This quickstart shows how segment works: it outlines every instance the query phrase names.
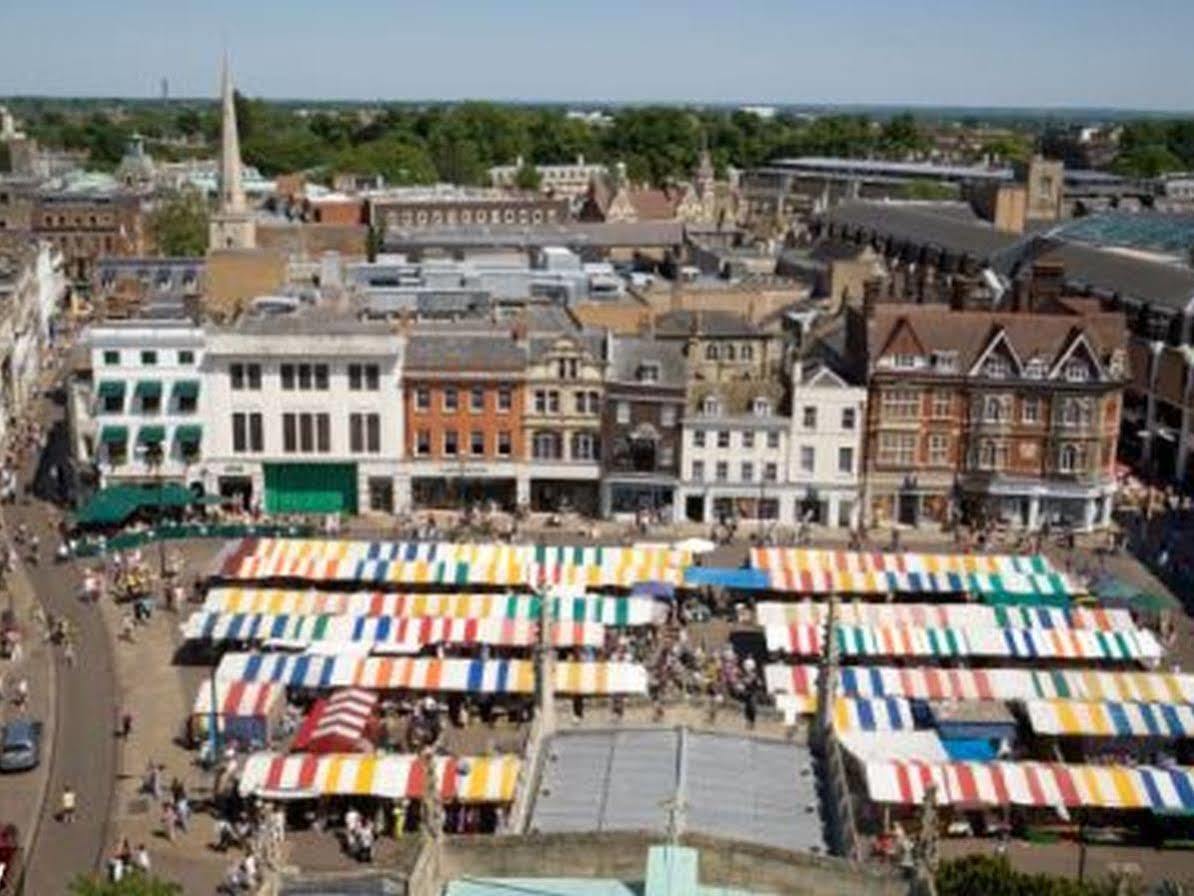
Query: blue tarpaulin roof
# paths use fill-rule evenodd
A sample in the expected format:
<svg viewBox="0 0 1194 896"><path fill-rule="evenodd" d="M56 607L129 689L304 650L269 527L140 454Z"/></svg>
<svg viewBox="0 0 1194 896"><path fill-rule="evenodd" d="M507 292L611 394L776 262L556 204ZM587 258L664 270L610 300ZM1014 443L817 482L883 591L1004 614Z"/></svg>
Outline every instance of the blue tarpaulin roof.
<svg viewBox="0 0 1194 896"><path fill-rule="evenodd" d="M948 739L942 738L942 744L948 756L951 761L990 761L996 759L996 752L991 740L985 738L979 739Z"/></svg>
<svg viewBox="0 0 1194 896"><path fill-rule="evenodd" d="M737 568L704 567L694 566L684 570L684 582L686 586L695 587L707 585L746 590L766 590L769 586L767 574L762 570Z"/></svg>

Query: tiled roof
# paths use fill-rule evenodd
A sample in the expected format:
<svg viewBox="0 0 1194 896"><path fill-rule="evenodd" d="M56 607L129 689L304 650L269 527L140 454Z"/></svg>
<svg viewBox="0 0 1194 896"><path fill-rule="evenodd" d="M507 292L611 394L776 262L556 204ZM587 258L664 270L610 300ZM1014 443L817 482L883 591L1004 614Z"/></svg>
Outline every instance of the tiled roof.
<svg viewBox="0 0 1194 896"><path fill-rule="evenodd" d="M659 380L652 385L661 387L684 388L686 381L686 364L682 346L677 342L669 340L659 340L642 336L619 336L612 341L612 356L609 377L612 382L625 383L638 383L639 373L644 363L653 362L659 365Z"/></svg>
<svg viewBox="0 0 1194 896"><path fill-rule="evenodd" d="M657 317L655 324L656 332L661 335L673 337L677 336L700 335L712 337L757 336L762 335L761 331L744 316L730 312L719 310L703 310L699 311L677 310L663 313Z"/></svg>
<svg viewBox="0 0 1194 896"><path fill-rule="evenodd" d="M527 358L525 345L516 342L509 334L485 336L432 336L412 334L409 339L404 368L409 371L518 371L525 369Z"/></svg>

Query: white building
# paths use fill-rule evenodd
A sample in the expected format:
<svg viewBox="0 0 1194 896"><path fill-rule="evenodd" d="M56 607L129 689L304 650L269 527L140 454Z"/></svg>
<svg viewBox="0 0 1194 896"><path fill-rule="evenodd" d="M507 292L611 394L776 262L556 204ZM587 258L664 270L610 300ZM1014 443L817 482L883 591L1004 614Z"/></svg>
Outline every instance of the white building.
<svg viewBox="0 0 1194 896"><path fill-rule="evenodd" d="M587 162L581 154L574 163L552 164L539 164L533 166L539 177L539 191L553 195L574 198L582 197L587 191L593 178L605 174L606 165ZM520 155L513 165L494 166L489 169L490 180L493 187L508 189L517 187L517 174L524 167L525 161Z"/></svg>
<svg viewBox="0 0 1194 896"><path fill-rule="evenodd" d="M680 499L675 506L683 508L684 518L694 522L716 522L726 519L758 519L792 525L795 520L795 491L787 481L790 426L788 418L778 413L771 396L758 395L748 399L743 408L728 407L726 397L711 392L699 400L694 413L685 417L682 430Z"/></svg>
<svg viewBox="0 0 1194 896"><path fill-rule="evenodd" d="M858 525L861 502L862 434L865 419L866 387L851 384L847 377L819 357L795 363L792 378L792 405L789 465L786 478L798 490L794 510L798 520L831 527L854 528Z"/></svg>
<svg viewBox="0 0 1194 896"><path fill-rule="evenodd" d="M201 481L199 466L205 447L204 419L208 401L203 385L204 330L188 320L152 320L107 321L90 329L86 335L92 370L91 382L72 392L71 418L81 457L97 466L102 486L123 482L177 481L188 485ZM160 460L151 446L160 446Z"/></svg>
<svg viewBox="0 0 1194 896"><path fill-rule="evenodd" d="M397 500L405 507L410 486L400 467L404 434L400 369L406 340L384 323L361 321L326 309L314 308L279 315L250 317L230 329L209 331L204 365L205 421L210 431L205 435L202 477L207 491L240 498L271 513L353 513L366 510L393 511Z"/></svg>

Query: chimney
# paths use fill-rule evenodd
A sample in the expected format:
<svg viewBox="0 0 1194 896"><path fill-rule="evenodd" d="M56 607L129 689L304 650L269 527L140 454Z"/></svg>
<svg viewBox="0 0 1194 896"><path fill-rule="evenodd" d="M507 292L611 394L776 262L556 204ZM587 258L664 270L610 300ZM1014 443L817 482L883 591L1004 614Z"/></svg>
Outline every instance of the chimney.
<svg viewBox="0 0 1194 896"><path fill-rule="evenodd" d="M881 298L883 289L883 279L879 277L871 277L864 280L862 299L862 306L863 316L868 318L873 314L875 307L879 302Z"/></svg>
<svg viewBox="0 0 1194 896"><path fill-rule="evenodd" d="M958 311L965 310L967 294L970 286L969 281L960 275L952 277L949 306L951 310Z"/></svg>
<svg viewBox="0 0 1194 896"><path fill-rule="evenodd" d="M1053 260L1037 260L1032 265L1028 307L1024 310L1048 309L1055 306L1063 294L1065 273L1064 264Z"/></svg>

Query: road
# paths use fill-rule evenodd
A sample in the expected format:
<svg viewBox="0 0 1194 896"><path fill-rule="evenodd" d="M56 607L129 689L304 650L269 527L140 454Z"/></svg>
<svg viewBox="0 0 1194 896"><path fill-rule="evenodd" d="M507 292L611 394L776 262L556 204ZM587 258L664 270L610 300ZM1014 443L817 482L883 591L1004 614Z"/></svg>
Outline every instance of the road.
<svg viewBox="0 0 1194 896"><path fill-rule="evenodd" d="M65 894L69 881L77 874L98 870L103 860L119 758L114 726L119 707L110 641L98 609L79 600L79 579L74 565L53 563L52 552L57 543L54 508L35 499L6 508L5 517L11 532L21 522L39 534L44 556L40 565L27 567L29 577L47 615L69 618L75 636L77 664L73 669L63 662L61 651L56 651L57 677L55 744L46 746L50 757L48 793L26 865L25 894ZM78 801L77 820L69 826L57 820L62 790L69 784L75 789ZM62 407L45 400L38 415L48 424L63 417Z"/></svg>

